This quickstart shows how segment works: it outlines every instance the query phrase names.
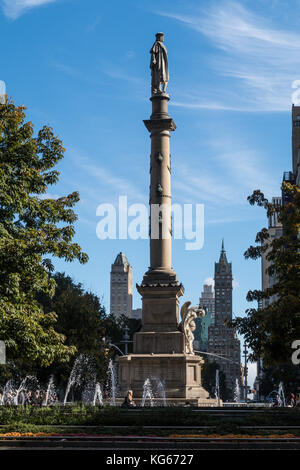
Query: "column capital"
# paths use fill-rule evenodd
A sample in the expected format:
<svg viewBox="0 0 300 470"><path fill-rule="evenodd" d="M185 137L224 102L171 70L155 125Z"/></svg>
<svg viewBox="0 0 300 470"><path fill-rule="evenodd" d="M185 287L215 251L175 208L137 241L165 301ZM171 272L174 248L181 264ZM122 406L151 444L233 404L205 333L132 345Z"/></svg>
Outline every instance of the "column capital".
<svg viewBox="0 0 300 470"><path fill-rule="evenodd" d="M176 125L173 119L171 118L167 118L169 119L155 119L145 120L143 121L146 127L149 132L158 131L175 131L176 127Z"/></svg>

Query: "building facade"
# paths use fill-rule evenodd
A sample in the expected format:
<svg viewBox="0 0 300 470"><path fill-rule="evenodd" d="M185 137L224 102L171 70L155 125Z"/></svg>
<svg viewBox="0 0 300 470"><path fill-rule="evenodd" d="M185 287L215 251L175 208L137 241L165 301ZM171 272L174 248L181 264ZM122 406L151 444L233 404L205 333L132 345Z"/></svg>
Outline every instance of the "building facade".
<svg viewBox="0 0 300 470"><path fill-rule="evenodd" d="M215 301L214 288L212 285L204 284L203 286L203 290L199 299L199 307L206 309L206 311L210 313L211 315L212 320L214 320L215 316Z"/></svg>
<svg viewBox="0 0 300 470"><path fill-rule="evenodd" d="M110 313L118 317L119 317L123 314L129 317L131 316L132 308L133 281L132 278L132 269L129 263L125 254L120 252L117 256L114 262L111 266L110 281Z"/></svg>
<svg viewBox="0 0 300 470"><path fill-rule="evenodd" d="M283 175L283 182L300 185L300 106L295 106L293 103L292 110L292 171L285 171ZM262 278L262 289L263 291L270 287L272 287L275 281L274 276L270 276L267 271L267 270L271 263L266 258L268 251L262 254L261 262ZM282 225L278 220L276 212L268 219L268 232L270 237L269 241L272 241L272 239L281 237L283 233L283 229ZM263 363L260 358L257 363L257 376L254 383L256 392L255 399L263 399L260 393L260 382L263 376ZM272 198L272 203L278 205L278 206L287 204L290 199L290 195L282 191L282 197ZM276 300L275 296L268 299L263 299L259 308L264 308L266 307Z"/></svg>
<svg viewBox="0 0 300 470"><path fill-rule="evenodd" d="M272 287L275 282L274 276L270 276L267 271L271 263L267 259L267 255L269 250L262 253L261 260L261 265L262 287L263 292L268 288ZM273 239L281 237L282 233L282 224L278 221L278 217L275 211L268 219L268 231L269 237L268 242L271 242ZM266 299L262 299L262 308L266 307L276 299L272 298ZM272 197L272 203L278 206L282 204L282 197Z"/></svg>
<svg viewBox="0 0 300 470"><path fill-rule="evenodd" d="M110 281L110 313L114 315L118 318L122 315L126 315L128 318L141 319L142 313L142 309L133 309L133 281L132 268L125 254L120 252L111 266Z"/></svg>
<svg viewBox="0 0 300 470"><path fill-rule="evenodd" d="M214 290L212 285L203 284L203 291L199 300L199 307L204 309L206 311L206 315L202 318L196 318L196 329L194 333L194 349L206 352L208 351L208 330L209 326L213 324L214 320L215 304Z"/></svg>
<svg viewBox="0 0 300 470"><path fill-rule="evenodd" d="M293 103L292 110L292 171L294 179L297 185L300 185L300 106L295 106Z"/></svg>
<svg viewBox="0 0 300 470"><path fill-rule="evenodd" d="M215 263L215 271L214 275L215 285L215 314L214 323L208 329L208 352L222 357L213 357L209 360L213 360L220 364L220 369L225 373L226 379L226 383L231 399L234 399L234 392L236 385L236 380L241 386L241 361L240 342L234 329L226 326L226 320L232 320L232 283L233 279L232 274L232 264L228 262L224 246L224 242L222 242L222 247L219 262Z"/></svg>

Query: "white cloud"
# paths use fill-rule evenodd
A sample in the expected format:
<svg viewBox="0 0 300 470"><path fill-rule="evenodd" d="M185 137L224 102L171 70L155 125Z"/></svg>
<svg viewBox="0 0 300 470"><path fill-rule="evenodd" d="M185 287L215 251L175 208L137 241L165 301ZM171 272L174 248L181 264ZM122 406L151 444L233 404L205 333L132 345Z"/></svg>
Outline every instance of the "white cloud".
<svg viewBox="0 0 300 470"><path fill-rule="evenodd" d="M214 287L215 283L213 278L212 277L208 277L204 280L204 284L207 285L212 285L214 289Z"/></svg>
<svg viewBox="0 0 300 470"><path fill-rule="evenodd" d="M145 79L142 79L131 74L127 72L122 68L112 64L110 64L110 65L103 67L103 73L110 77L110 78L127 82L137 85L144 85L145 83Z"/></svg>
<svg viewBox="0 0 300 470"><path fill-rule="evenodd" d="M97 18L91 23L87 25L86 30L87 33L93 32L97 27L101 21L102 19L103 18L99 17Z"/></svg>
<svg viewBox="0 0 300 470"><path fill-rule="evenodd" d="M2 6L4 13L8 18L12 19L16 19L23 14L28 10L32 8L48 4L58 0L2 0Z"/></svg>
<svg viewBox="0 0 300 470"><path fill-rule="evenodd" d="M212 277L208 277L204 280L204 284L213 286L214 289L215 283L214 278ZM233 281L232 286L233 284L233 289L235 289L239 287L239 283L234 277Z"/></svg>
<svg viewBox="0 0 300 470"><path fill-rule="evenodd" d="M59 198L60 196L56 194L46 193L45 194L41 194L37 195L38 198L42 200L49 199L55 199L55 200Z"/></svg>
<svg viewBox="0 0 300 470"><path fill-rule="evenodd" d="M230 135L229 131L223 135L221 130L217 140L208 138L206 142L207 147L204 151L209 157L209 165L203 161L201 169L194 163L185 164L181 163L177 165L173 180L174 191L177 200L181 202L213 204L216 208L222 206L222 211L217 216L209 217L205 223L211 224L249 220L244 214L232 215L232 207L238 208L247 205L247 197L254 190L260 188L268 198L275 195L278 191L278 181L274 177L272 169L266 166L265 157L260 151L248 147L239 140L240 136ZM189 156L185 160L190 161Z"/></svg>
<svg viewBox="0 0 300 470"><path fill-rule="evenodd" d="M187 102L178 102L174 105L194 108L245 111L285 111L290 110L292 90L291 86L293 81L299 78L300 33L287 31L274 27L268 18L259 17L236 2L226 1L224 2L216 3L197 14L190 15L186 14L158 13L174 19L197 31L208 38L218 51L212 58L211 64L214 71L220 76L233 78L229 85L221 83L223 97L215 99L214 90L206 91L206 96L202 95L200 100L194 99Z"/></svg>
<svg viewBox="0 0 300 470"><path fill-rule="evenodd" d="M246 222L253 221L261 220L257 218L258 217L252 219L249 217L242 216L230 217L223 217L221 216L219 217L205 220L205 224L208 225L224 224L229 223L229 224L236 223Z"/></svg>
<svg viewBox="0 0 300 470"><path fill-rule="evenodd" d="M240 194L244 202L247 195L251 193L255 189L261 188L266 196L270 197L278 192L278 181L274 180L272 170L271 168L267 168L263 163L265 160L261 152L246 147L236 142L235 147L234 148L233 142L230 145L230 140L226 143L225 138L222 143L216 142L211 144L216 150L215 158L220 166L227 171L230 172L231 178L235 180L236 187ZM233 194L237 195L236 189ZM236 150L229 150L235 148Z"/></svg>
<svg viewBox="0 0 300 470"><path fill-rule="evenodd" d="M172 106L185 108L192 109L198 109L215 110L220 111L224 110L231 111L239 111L243 112L248 111L255 111L251 108L247 109L242 106L231 106L226 104L222 104L218 102L214 101L202 100L194 100L193 102L183 101L174 101L169 104Z"/></svg>
<svg viewBox="0 0 300 470"><path fill-rule="evenodd" d="M95 189L91 184L90 188L84 188L84 192L88 192L94 198L96 197L100 199L97 203L101 203L103 198L109 199L110 201L114 202L118 201L119 196L124 195L128 196L128 203L146 202L147 196L141 192L133 180L123 178L118 176L116 172L112 173L109 169L95 164L89 157L80 155L75 151L71 151L72 157L75 164L80 168L82 172L86 173L89 177L95 181Z"/></svg>

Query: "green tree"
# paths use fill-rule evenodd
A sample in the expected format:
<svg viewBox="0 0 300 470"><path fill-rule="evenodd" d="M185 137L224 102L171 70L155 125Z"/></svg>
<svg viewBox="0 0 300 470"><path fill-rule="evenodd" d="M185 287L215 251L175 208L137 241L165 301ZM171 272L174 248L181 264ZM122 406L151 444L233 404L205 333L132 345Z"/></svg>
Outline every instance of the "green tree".
<svg viewBox="0 0 300 470"><path fill-rule="evenodd" d="M55 280L49 276L49 264L43 264L44 258L54 256L70 261L77 259L84 264L88 259L86 254L82 253L80 246L71 242L75 232L73 224L77 217L72 208L79 199L79 194L75 192L65 197L54 199L47 197L48 187L58 182L59 172L53 168L63 158L64 150L62 143L54 134L51 128L44 126L35 137L32 122L25 122L25 106L15 106L11 101L0 106L0 339L5 341L9 358L14 360L21 356L29 362L37 361L46 367L55 360L67 361L74 352L74 347L64 344L64 335L55 331L56 314L52 311L45 313L35 298L40 292L52 296L55 288Z"/></svg>
<svg viewBox="0 0 300 470"><path fill-rule="evenodd" d="M141 326L141 319L133 319L126 316L122 315L118 318L111 314L104 319L107 340L119 347L123 352L125 347L123 342L124 338L125 328L128 328L129 341L128 346L128 353L132 352L133 348L133 334L140 330Z"/></svg>
<svg viewBox="0 0 300 470"><path fill-rule="evenodd" d="M109 347L109 342L117 345L120 349L124 351L123 339L125 326L129 326L129 334L132 340L132 334L141 323L123 316L117 320L113 315L107 315L104 307L97 296L90 292L85 291L81 283L75 283L66 273L55 273L53 277L56 284L55 293L51 298L44 294L39 296L39 301L42 305L45 312L55 311L57 315L56 331L66 337L65 344L76 347L76 356L68 363L59 364L56 360L50 367L26 370L26 364L18 364L24 375L37 372L40 380L46 382L50 375L54 375L59 388L64 389L75 360L81 354L88 356L92 369L96 371L97 379L103 384L105 383L109 359L119 354L116 349Z"/></svg>
<svg viewBox="0 0 300 470"><path fill-rule="evenodd" d="M300 239L299 235L300 221L300 188L285 182L282 187L286 202L281 206L270 203L258 189L248 199L251 205L257 204L267 210L267 217L277 212L279 221L283 224L283 235L279 238L271 239L267 229L263 228L256 237L257 246L250 246L244 255L246 259L250 258L255 259L260 258L264 253L270 265L266 272L276 280L273 286L263 291L259 290L248 291L247 300L260 302L265 299L265 308L251 308L246 311L247 316L238 318L231 323L242 334L253 352L249 359L256 360L261 356L265 366L278 366L291 361L292 350L291 346L294 340L300 339Z"/></svg>
<svg viewBox="0 0 300 470"><path fill-rule="evenodd" d="M300 386L300 375L299 366L293 365L291 361L276 366L268 367L263 369L263 373L259 381L259 387L260 395L265 397L273 391L279 389L280 382L283 382L284 390L286 397L292 392L297 394Z"/></svg>
<svg viewBox="0 0 300 470"><path fill-rule="evenodd" d="M98 374L98 378L103 378L106 374L108 358L105 354L105 345L103 339L106 333L106 328L107 316L105 310L97 296L90 292L86 292L81 283L75 283L72 278L63 273L55 273L53 277L56 285L54 297L50 297L44 294L40 295L38 299L43 309L47 313L55 310L57 316L57 320L55 328L57 332L65 337L65 344L71 347L76 346L76 357L81 354L89 356L90 360ZM67 380L70 374L75 357L68 363L59 364L59 361L54 361L50 367L38 369L38 375L42 380L46 380L51 374L55 375L57 383L64 384ZM24 366L20 366L25 374Z"/></svg>
<svg viewBox="0 0 300 470"><path fill-rule="evenodd" d="M57 333L65 336L65 345L75 347L76 351L70 361L62 363L57 359L48 367L40 366L37 361L28 363L26 359L20 358L2 368L0 375L2 383L13 377L18 380L27 375L36 375L41 383L48 383L49 376L53 375L59 390L64 392L74 362L79 355L83 354L89 358L90 371L95 371L97 380L105 385L109 359L120 354L115 348L109 346L109 342L117 345L120 349L124 351L123 339L125 326L129 326L130 340L140 324L140 321L129 319L124 316L117 319L112 315L107 315L104 307L97 296L90 292L85 291L81 283L75 283L70 276L59 272L52 275L55 282L55 293L52 297L41 292L37 298L45 313L55 311L57 318L55 329ZM86 369L84 374L85 380L90 378ZM129 343L129 351L132 347L132 343ZM52 266L47 263L50 271Z"/></svg>
<svg viewBox="0 0 300 470"><path fill-rule="evenodd" d="M220 365L216 362L210 362L206 358L202 370L202 384L204 389L208 391L211 397L215 397L216 387L216 370L219 369L219 376L220 398L223 400L227 400L229 397L228 390L226 386L226 377L223 371L220 370Z"/></svg>

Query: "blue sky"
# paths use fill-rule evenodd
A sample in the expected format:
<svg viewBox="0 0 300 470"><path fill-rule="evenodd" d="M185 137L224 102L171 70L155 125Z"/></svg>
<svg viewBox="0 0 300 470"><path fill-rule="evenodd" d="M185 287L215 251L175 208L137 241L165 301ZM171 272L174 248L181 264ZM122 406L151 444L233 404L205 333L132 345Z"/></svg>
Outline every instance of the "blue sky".
<svg viewBox="0 0 300 470"><path fill-rule="evenodd" d="M169 110L178 127L171 139L173 201L180 203L203 203L205 207L205 242L201 251L185 251L184 241L173 241L173 266L185 288L184 300L198 301L204 280L213 276L214 263L218 258L223 236L228 257L232 261L235 281L234 298L234 313L241 316L249 305L245 299L247 289L260 287L260 263L243 260L243 253L254 239L256 232L266 224L264 210L250 207L246 199L253 189L261 188L268 197L280 195L282 172L291 168L291 86L294 80L300 79L300 37L298 21L300 10L300 1L288 1L264 0L231 2L162 0L158 3L134 0L114 0L107 2L100 0L1 0L0 24L2 41L0 79L6 82L8 96L28 107L28 117L38 129L43 124L51 125L62 139L67 150L64 161L59 164L60 182L48 191L54 197L78 190L82 198L77 207L76 240L89 255L91 261L84 266L56 261L55 268L66 272L103 298L104 305L109 309L109 278L110 266L119 250L125 252L133 268L135 282L140 282L149 262L148 240L99 240L96 236L96 207L103 202L115 203L120 195L127 195L129 203L148 202L150 139L142 121L150 116L150 88L149 51L157 31L164 31L169 56L170 78L168 90L171 96ZM140 296L135 292L134 305L140 307Z"/></svg>

